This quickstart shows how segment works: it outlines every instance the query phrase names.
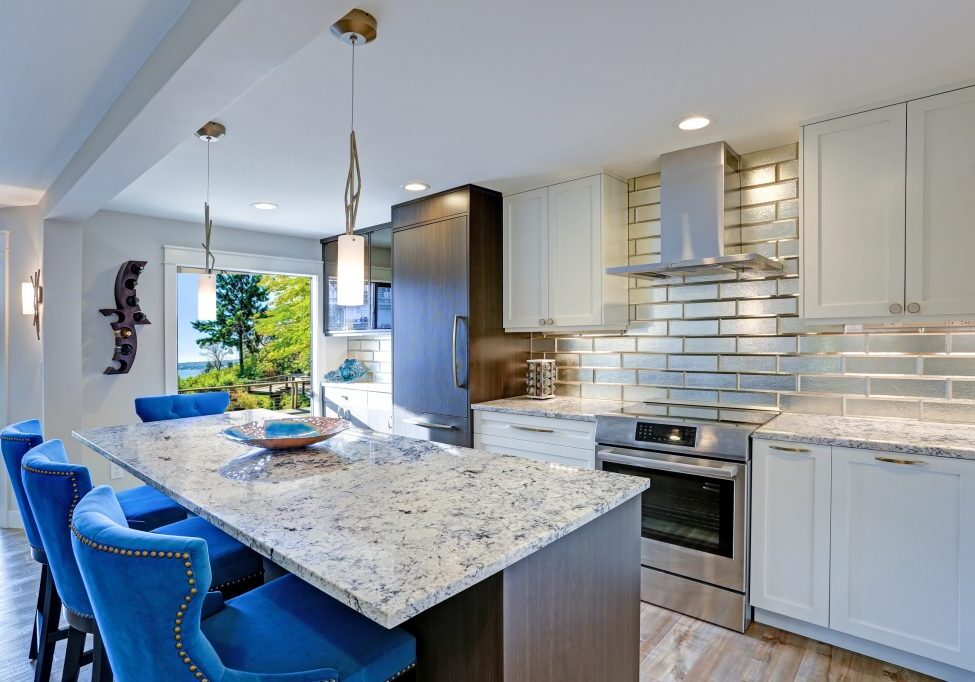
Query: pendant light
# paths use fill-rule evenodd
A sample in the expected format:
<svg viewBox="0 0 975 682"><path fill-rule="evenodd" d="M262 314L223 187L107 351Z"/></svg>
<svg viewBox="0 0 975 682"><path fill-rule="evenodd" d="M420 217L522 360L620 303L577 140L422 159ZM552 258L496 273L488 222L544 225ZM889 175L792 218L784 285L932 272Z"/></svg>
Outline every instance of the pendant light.
<svg viewBox="0 0 975 682"><path fill-rule="evenodd" d="M210 121L198 130L196 134L199 139L207 143L206 199L204 205L204 241L202 245L205 252L204 264L205 274L200 275L198 282L197 301L197 319L201 321L211 321L216 320L217 297L216 292L216 276L213 271L215 259L210 248L211 235L213 222L210 216L209 196L210 192L210 143L222 139L226 133L226 128L222 124Z"/></svg>
<svg viewBox="0 0 975 682"><path fill-rule="evenodd" d="M331 27L332 33L342 41L352 46L351 107L349 149L350 157L344 196L345 216L345 233L338 238L337 289L337 304L343 306L362 306L364 301L365 273L365 237L354 234L361 187L361 176L354 125L355 69L355 49L357 45L364 45L375 40L377 23L373 16L359 9L353 9Z"/></svg>

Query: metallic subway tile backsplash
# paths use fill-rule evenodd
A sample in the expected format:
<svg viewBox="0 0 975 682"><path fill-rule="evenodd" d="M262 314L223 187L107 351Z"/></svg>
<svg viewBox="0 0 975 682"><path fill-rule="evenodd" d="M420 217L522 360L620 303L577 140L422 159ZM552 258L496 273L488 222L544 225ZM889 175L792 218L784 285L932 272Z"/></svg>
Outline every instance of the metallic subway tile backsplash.
<svg viewBox="0 0 975 682"><path fill-rule="evenodd" d="M625 335L532 337L532 354L557 360L558 394L635 401L664 399L708 404L694 409L712 415L729 414L739 407L772 407L797 412L975 422L975 327L948 332L925 332L904 329L845 333L842 325L814 326L798 318L798 148L794 143L743 155L741 225L726 230L728 252L756 252L782 260L786 275L766 278L756 274L674 278L655 283L631 279L629 298L631 325ZM629 251L631 264L658 262L660 245L660 175L652 174L629 180Z"/></svg>

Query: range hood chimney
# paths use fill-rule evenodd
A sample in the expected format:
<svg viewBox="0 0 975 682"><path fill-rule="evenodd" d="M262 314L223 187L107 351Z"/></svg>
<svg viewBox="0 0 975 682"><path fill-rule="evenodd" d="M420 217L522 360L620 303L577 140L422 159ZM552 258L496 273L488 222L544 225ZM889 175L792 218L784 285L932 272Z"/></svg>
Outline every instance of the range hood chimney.
<svg viewBox="0 0 975 682"><path fill-rule="evenodd" d="M648 279L754 271L777 272L783 269L782 264L756 253L725 254L726 229L740 226L740 202L739 155L723 141L661 155L661 263L608 268L607 274Z"/></svg>

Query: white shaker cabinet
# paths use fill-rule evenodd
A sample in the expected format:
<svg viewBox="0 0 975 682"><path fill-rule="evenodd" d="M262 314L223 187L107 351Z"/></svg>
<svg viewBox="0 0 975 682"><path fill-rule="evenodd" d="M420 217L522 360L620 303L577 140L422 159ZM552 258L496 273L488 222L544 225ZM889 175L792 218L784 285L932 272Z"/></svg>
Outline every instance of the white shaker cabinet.
<svg viewBox="0 0 975 682"><path fill-rule="evenodd" d="M811 444L755 440L753 450L751 605L824 627L829 625L830 497L830 447Z"/></svg>
<svg viewBox="0 0 975 682"><path fill-rule="evenodd" d="M975 277L972 272L972 258L975 253L975 86L911 101L907 106L907 161L906 204L907 262L906 303L909 313L943 316L963 315L975 312Z"/></svg>
<svg viewBox="0 0 975 682"><path fill-rule="evenodd" d="M491 452L522 457L552 464L591 469L595 468L595 422L583 421L478 410L474 410L474 448Z"/></svg>
<svg viewBox="0 0 975 682"><path fill-rule="evenodd" d="M801 272L803 313L805 318L870 318L903 313L905 229L904 198L906 104L899 104L805 126L802 131L803 211Z"/></svg>
<svg viewBox="0 0 975 682"><path fill-rule="evenodd" d="M975 462L941 457L925 457L834 447L832 453L830 625L832 629L970 670L975 669L975 534Z"/></svg>
<svg viewBox="0 0 975 682"><path fill-rule="evenodd" d="M605 269L627 263L626 183L605 174L600 174L504 197L504 328L513 331L538 331L624 329L628 320L627 279L606 275Z"/></svg>
<svg viewBox="0 0 975 682"><path fill-rule="evenodd" d="M503 200L503 266L504 292L503 307L505 328L534 328L544 324L549 315L548 291L549 245L548 188L506 196Z"/></svg>
<svg viewBox="0 0 975 682"><path fill-rule="evenodd" d="M353 382L347 385L328 384L323 386L323 415L330 417L338 417L350 421L354 427L392 434L392 399L389 390L370 390L371 382L357 384Z"/></svg>
<svg viewBox="0 0 975 682"><path fill-rule="evenodd" d="M931 322L970 319L975 312L975 279L971 275L971 257L975 246L975 85L804 125L802 129L802 222L801 302L803 317L813 320L884 322Z"/></svg>

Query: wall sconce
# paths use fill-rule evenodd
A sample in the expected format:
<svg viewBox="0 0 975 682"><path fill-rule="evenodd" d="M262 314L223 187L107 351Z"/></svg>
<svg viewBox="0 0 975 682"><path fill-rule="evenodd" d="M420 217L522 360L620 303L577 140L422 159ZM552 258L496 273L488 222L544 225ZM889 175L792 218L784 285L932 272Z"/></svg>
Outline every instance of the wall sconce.
<svg viewBox="0 0 975 682"><path fill-rule="evenodd" d="M34 275L30 275L30 281L22 283L21 291L22 295L22 311L24 315L33 315L33 325L36 331L37 339L40 340L40 307L43 301L43 288L40 283L40 270L37 270Z"/></svg>

